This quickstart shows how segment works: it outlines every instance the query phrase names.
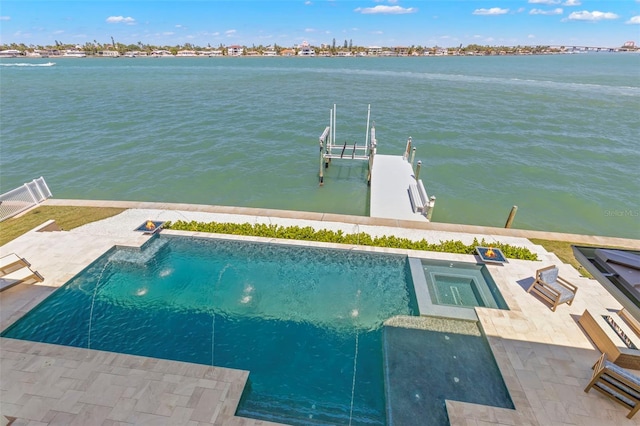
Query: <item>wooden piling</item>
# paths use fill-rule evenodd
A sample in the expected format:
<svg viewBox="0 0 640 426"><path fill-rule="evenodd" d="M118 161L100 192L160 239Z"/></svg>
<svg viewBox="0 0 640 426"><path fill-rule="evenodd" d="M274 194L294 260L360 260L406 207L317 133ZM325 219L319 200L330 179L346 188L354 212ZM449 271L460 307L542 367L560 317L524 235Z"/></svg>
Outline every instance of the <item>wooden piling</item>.
<svg viewBox="0 0 640 426"><path fill-rule="evenodd" d="M419 160L417 163L416 169L415 172L415 180L417 181L419 178L420 171L421 169L422 161Z"/></svg>
<svg viewBox="0 0 640 426"><path fill-rule="evenodd" d="M433 213L433 209L435 205L436 196L431 196L429 200L428 208L427 212L426 217L429 222L431 222L432 215Z"/></svg>
<svg viewBox="0 0 640 426"><path fill-rule="evenodd" d="M403 156L406 161L407 159L408 161L411 150L412 144L412 137L410 136L407 141L407 142L404 155Z"/></svg>
<svg viewBox="0 0 640 426"><path fill-rule="evenodd" d="M508 218L504 227L507 228L511 228L511 226L517 212L518 207L515 205L514 205L511 210L509 214Z"/></svg>
<svg viewBox="0 0 640 426"><path fill-rule="evenodd" d="M323 186L323 181L324 161L322 153L322 151L321 150L320 157L320 161L319 166L320 164L319 171L319 177L320 181L318 185Z"/></svg>

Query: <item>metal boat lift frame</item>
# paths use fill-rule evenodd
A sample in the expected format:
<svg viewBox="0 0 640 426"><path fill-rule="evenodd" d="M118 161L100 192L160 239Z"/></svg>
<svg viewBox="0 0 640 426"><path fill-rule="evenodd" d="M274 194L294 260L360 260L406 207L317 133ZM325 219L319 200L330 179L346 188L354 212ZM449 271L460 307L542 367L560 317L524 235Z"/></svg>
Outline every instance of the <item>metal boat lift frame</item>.
<svg viewBox="0 0 640 426"><path fill-rule="evenodd" d="M377 141L375 135L375 123L370 125L370 105L368 105L367 116L367 123L364 146L356 141L352 145L346 141L342 144L336 144L336 114L337 108L335 103L332 109L330 109L329 126L327 126L319 138L320 152L320 159L319 178L321 187L324 183L324 169L329 167L332 159L349 160L361 160L368 161L368 166L367 183L370 184L371 180L371 173L373 161L376 151Z"/></svg>

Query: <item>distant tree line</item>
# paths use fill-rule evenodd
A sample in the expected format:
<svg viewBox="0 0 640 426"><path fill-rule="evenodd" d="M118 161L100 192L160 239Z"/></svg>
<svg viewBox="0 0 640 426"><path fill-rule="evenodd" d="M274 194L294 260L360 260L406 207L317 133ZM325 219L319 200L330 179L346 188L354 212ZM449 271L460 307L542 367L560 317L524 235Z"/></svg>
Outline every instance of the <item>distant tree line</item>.
<svg viewBox="0 0 640 426"><path fill-rule="evenodd" d="M134 44L126 44L117 42L111 37L111 43L101 43L96 40L88 41L83 44L67 43L55 40L53 45L39 45L19 43L0 44L0 50L17 50L23 53L38 51L69 50L79 50L84 52L88 55L95 55L103 51L117 51L120 55L134 51L150 53L159 50L166 50L175 55L180 50L206 51L219 50L225 54L228 46L221 44L214 47L209 44L202 46L189 43L174 45L158 45L146 44L140 41ZM442 53L464 55L536 54L560 52L565 50L565 46L548 46L543 45L531 46L495 46L471 44L464 47L461 45L457 47L429 47L420 45L379 47L384 51L401 51L405 55L418 55ZM340 52L348 52L352 54L366 53L371 47L354 45L352 40L346 40L339 46L334 38L331 44L322 44L318 46L310 46L318 54L330 54L334 55ZM285 47L276 44L266 46L261 45L241 46L245 54L251 53L262 54L267 51L275 51L278 55L284 50L292 50L297 53L299 46ZM637 47L621 46L618 50L637 50ZM572 48L569 44L566 48Z"/></svg>

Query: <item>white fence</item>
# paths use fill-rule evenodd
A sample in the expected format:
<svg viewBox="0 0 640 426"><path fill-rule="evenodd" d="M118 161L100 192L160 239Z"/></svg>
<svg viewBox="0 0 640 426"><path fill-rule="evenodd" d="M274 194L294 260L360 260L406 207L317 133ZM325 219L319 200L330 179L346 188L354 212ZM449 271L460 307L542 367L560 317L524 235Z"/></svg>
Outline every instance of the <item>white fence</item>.
<svg viewBox="0 0 640 426"><path fill-rule="evenodd" d="M0 195L0 222L12 217L26 210L43 202L52 195L43 177L41 177L22 185L22 186Z"/></svg>

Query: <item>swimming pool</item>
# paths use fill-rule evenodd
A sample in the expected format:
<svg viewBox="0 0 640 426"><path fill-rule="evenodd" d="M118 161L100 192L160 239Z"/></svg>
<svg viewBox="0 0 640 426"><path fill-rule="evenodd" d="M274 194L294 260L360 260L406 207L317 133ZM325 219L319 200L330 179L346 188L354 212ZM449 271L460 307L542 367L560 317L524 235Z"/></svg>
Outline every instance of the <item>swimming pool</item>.
<svg viewBox="0 0 640 426"><path fill-rule="evenodd" d="M250 370L249 382L237 411L238 415L293 424L386 424L382 346L382 322L395 315L418 315L406 257L303 247L157 235L142 249L117 248L108 252L5 331L1 336L28 340Z"/></svg>

